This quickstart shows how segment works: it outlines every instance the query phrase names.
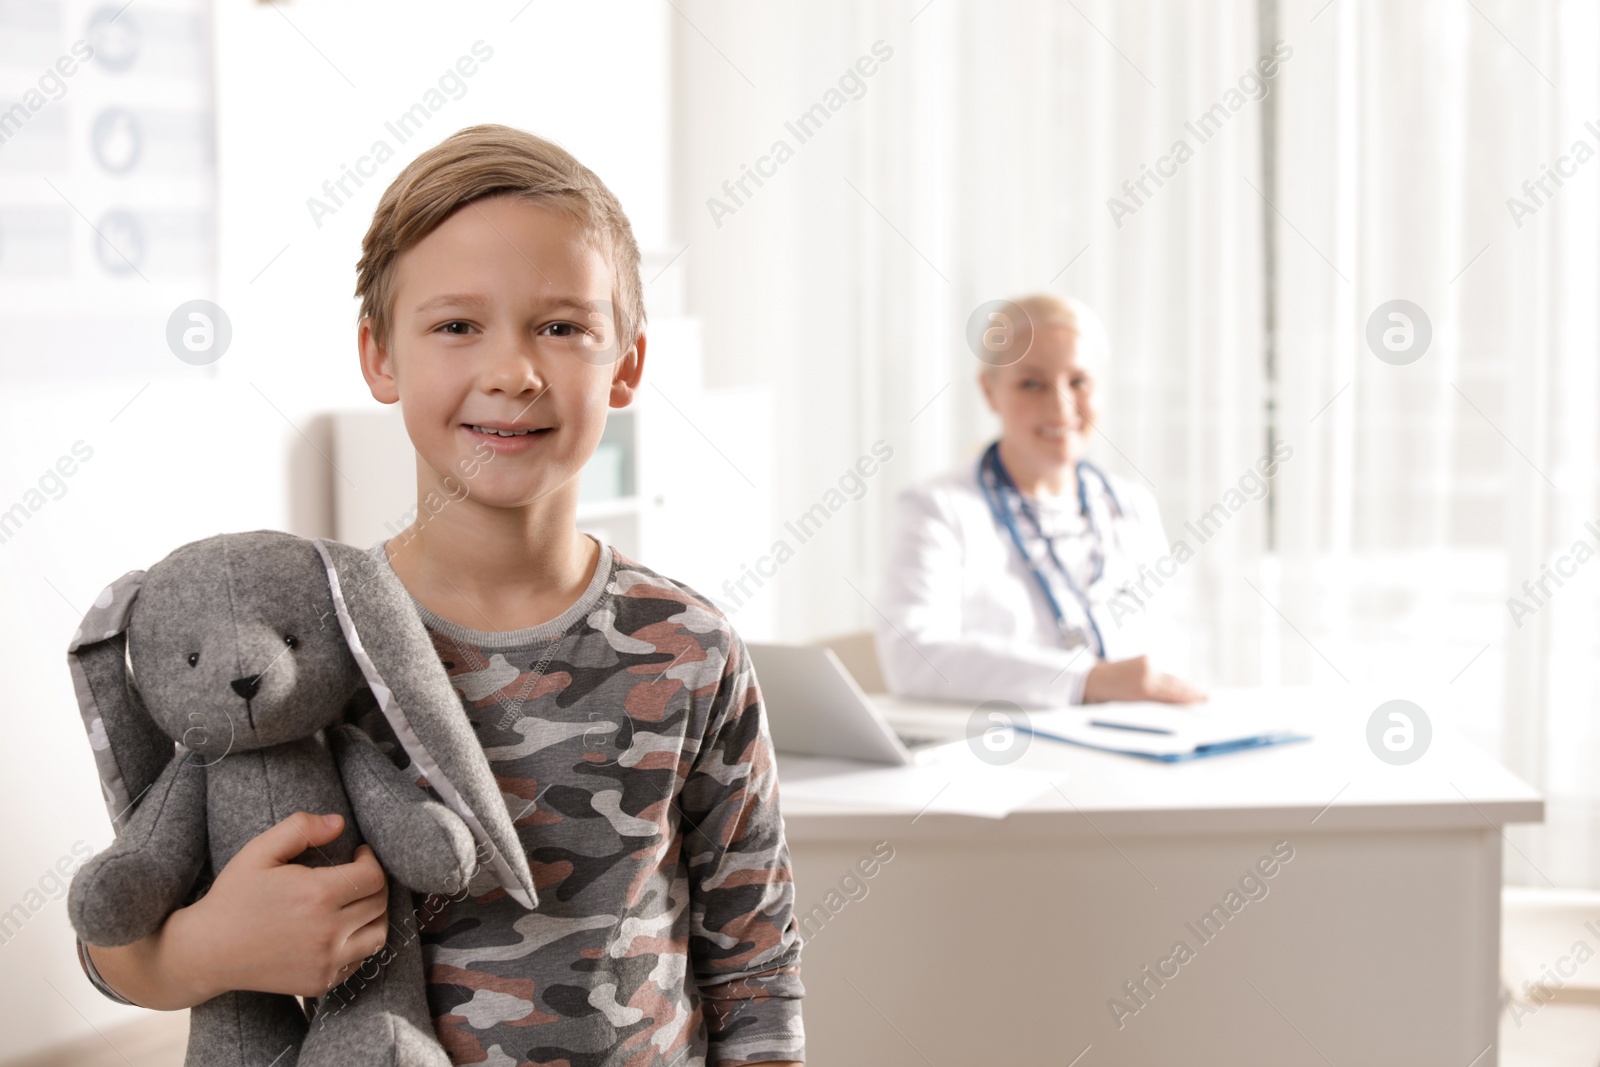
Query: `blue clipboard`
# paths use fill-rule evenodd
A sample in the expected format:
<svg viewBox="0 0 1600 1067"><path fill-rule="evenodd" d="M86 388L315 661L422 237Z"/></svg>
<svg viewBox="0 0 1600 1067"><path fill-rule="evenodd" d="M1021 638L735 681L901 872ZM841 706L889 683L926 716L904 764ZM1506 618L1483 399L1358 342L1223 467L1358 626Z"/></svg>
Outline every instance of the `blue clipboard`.
<svg viewBox="0 0 1600 1067"><path fill-rule="evenodd" d="M1307 741L1312 740L1310 735L1287 732L1263 734L1217 742L1196 745L1192 750L1181 752L1157 753L1110 743L1100 744L1016 724L1013 729L1032 736L1091 749L1136 757L1169 764L1190 761L1227 754ZM1132 732L1171 734L1170 731L1141 730L1127 726L1104 724L1104 728Z"/></svg>

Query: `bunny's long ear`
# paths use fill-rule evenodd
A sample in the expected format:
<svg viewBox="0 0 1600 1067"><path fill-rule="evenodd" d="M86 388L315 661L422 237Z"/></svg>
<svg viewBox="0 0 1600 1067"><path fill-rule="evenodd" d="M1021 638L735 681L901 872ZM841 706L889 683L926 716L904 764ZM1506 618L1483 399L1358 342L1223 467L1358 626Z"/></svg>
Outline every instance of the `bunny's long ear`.
<svg viewBox="0 0 1600 1067"><path fill-rule="evenodd" d="M175 745L149 717L129 683L130 669L126 656L127 629L136 598L147 572L136 569L115 580L99 594L68 645L68 661L83 722L91 743L103 791L114 830L120 835L134 806L174 756Z"/></svg>
<svg viewBox="0 0 1600 1067"><path fill-rule="evenodd" d="M531 910L538 902L532 874L504 800L480 744L405 589L390 569L359 549L342 543L313 539L326 567L333 603L344 636L394 734L435 791L470 827L488 868L511 897Z"/></svg>

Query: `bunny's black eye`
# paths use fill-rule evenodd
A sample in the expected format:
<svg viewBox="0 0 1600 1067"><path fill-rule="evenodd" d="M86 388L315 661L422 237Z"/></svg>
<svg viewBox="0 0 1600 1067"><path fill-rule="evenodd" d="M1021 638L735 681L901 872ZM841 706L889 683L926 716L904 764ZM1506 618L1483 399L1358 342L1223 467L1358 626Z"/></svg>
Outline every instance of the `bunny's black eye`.
<svg viewBox="0 0 1600 1067"><path fill-rule="evenodd" d="M297 648L299 643L298 639L295 635L289 634L284 639L287 646L291 649Z"/></svg>
<svg viewBox="0 0 1600 1067"><path fill-rule="evenodd" d="M194 667L197 663L199 656L198 652L190 652L186 658L189 666Z"/></svg>

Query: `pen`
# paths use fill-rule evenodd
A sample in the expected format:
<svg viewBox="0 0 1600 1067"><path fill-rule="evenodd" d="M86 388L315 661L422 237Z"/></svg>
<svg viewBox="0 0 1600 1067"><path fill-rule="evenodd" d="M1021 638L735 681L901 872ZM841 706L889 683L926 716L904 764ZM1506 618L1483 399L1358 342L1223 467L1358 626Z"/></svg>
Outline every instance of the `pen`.
<svg viewBox="0 0 1600 1067"><path fill-rule="evenodd" d="M1170 736L1174 735L1176 731L1168 729L1135 725L1099 720L1090 720L1089 725L1097 727Z"/></svg>

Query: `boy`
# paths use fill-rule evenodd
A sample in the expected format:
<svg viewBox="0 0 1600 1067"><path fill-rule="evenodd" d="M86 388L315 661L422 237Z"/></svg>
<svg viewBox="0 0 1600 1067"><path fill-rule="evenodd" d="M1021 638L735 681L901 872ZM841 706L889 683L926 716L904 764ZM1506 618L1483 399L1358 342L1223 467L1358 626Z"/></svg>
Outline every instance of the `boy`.
<svg viewBox="0 0 1600 1067"><path fill-rule="evenodd" d="M299 812L256 838L225 867L205 895L134 946L79 950L86 969L108 995L169 1011L232 988L321 996L349 978L362 961L419 919L434 1029L455 1064L790 1064L804 1059L793 888L762 701L742 640L709 601L576 530L578 473L601 439L607 408L627 406L639 385L646 347L638 249L620 205L601 181L557 145L505 126L467 127L410 163L382 196L358 268L361 370L378 401L399 404L417 457L419 517L404 533L372 548L375 564L391 566L409 591L475 727L521 834L541 899L530 913L484 880L458 899L427 898L414 918L386 915L383 873L365 846L352 864L316 869L291 862L301 851L336 837L339 825ZM383 744L394 740L375 715L361 720Z"/></svg>

